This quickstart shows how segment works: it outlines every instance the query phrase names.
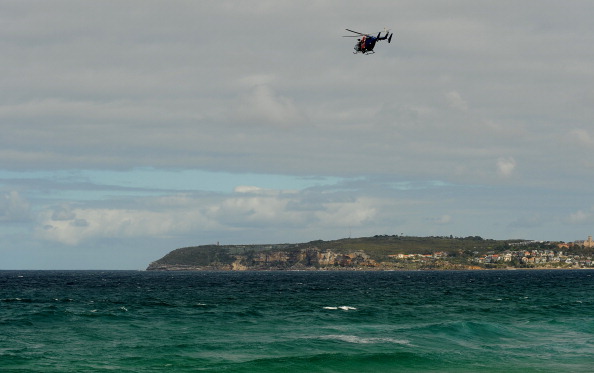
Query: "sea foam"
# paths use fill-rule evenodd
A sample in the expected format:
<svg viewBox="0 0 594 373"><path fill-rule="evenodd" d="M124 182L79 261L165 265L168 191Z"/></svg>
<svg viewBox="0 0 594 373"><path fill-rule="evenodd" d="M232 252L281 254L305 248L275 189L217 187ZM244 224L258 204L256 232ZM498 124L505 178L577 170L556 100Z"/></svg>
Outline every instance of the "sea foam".
<svg viewBox="0 0 594 373"><path fill-rule="evenodd" d="M348 306L326 306L322 308L324 309L331 310L338 310L338 309L346 311L352 310L356 310L357 309L356 307Z"/></svg>
<svg viewBox="0 0 594 373"><path fill-rule="evenodd" d="M351 343L356 344L383 344L385 343L409 345L410 341L403 339L397 339L386 337L363 337L352 335L327 335L319 337L320 339L336 341Z"/></svg>

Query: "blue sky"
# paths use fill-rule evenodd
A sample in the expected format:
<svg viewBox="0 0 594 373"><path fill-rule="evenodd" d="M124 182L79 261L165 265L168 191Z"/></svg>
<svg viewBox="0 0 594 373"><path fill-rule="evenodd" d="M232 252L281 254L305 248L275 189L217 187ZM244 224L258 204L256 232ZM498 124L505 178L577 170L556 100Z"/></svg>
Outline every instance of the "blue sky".
<svg viewBox="0 0 594 373"><path fill-rule="evenodd" d="M218 242L231 244L294 242L380 234L479 236L498 239L581 240L594 233L594 64L594 26L591 21L594 5L589 1L374 1L363 4L353 1L259 1L220 1L26 2L6 2L0 5L1 66L0 137L0 269L142 269L174 248ZM380 41L373 56L352 55L353 39L342 38L345 28L374 33L389 26L394 34L391 44Z"/></svg>

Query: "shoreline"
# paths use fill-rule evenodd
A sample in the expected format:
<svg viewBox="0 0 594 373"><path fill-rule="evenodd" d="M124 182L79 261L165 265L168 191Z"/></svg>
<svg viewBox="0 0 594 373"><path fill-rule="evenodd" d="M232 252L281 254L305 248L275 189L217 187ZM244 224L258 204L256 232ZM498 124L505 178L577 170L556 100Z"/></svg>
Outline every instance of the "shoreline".
<svg viewBox="0 0 594 373"><path fill-rule="evenodd" d="M306 269L256 269L258 268L237 270L231 269L209 268L194 269L186 268L164 269L147 269L141 271L160 272L246 272L408 272L414 271L441 272L449 271L451 272L474 271L539 271L543 270L558 271L593 270L594 268L584 268L580 267L576 268L549 268L545 267L531 268L525 268L508 267L504 268L453 268L437 269L433 268L403 269L371 269L367 268L317 269L310 268Z"/></svg>

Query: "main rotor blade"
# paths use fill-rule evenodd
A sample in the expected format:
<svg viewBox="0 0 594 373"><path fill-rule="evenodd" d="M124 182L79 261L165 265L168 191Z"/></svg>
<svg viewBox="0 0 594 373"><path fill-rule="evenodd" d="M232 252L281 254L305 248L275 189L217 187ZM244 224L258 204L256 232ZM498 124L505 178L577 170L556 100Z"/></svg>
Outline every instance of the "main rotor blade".
<svg viewBox="0 0 594 373"><path fill-rule="evenodd" d="M359 32L348 29L344 29L347 31L360 35L365 36L369 36L368 34L364 34Z"/></svg>

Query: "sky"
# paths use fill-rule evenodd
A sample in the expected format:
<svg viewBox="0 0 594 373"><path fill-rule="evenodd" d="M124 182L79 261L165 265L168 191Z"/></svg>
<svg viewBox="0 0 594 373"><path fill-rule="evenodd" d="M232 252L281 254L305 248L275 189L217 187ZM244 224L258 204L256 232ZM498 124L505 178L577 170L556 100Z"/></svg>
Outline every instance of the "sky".
<svg viewBox="0 0 594 373"><path fill-rule="evenodd" d="M216 243L227 244L292 243L378 235L443 236L572 241L594 236L594 47L594 2L587 0L478 1L474 0L306 1L261 0L243 1L46 1L8 0L0 3L0 269L142 269L175 248ZM352 54L355 38L343 38L346 28L375 34L387 27L395 34L391 42L379 41L373 55Z"/></svg>

